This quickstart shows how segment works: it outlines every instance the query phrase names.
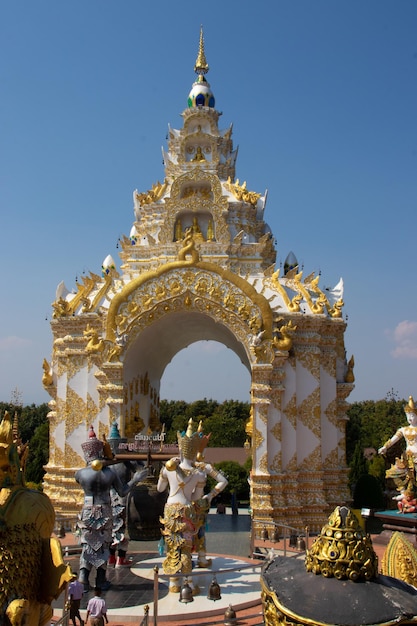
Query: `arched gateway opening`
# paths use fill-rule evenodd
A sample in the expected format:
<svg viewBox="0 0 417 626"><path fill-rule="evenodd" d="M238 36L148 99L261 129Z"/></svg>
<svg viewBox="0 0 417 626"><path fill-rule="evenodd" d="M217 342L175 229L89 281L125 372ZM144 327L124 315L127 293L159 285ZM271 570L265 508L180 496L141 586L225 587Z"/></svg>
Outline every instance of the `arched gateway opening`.
<svg viewBox="0 0 417 626"><path fill-rule="evenodd" d="M174 364L176 378L182 391L181 400L189 401L190 394L194 396L192 383L188 378L187 372L181 370L177 358L181 351L201 340L216 342L228 347L250 373L250 364L242 346L228 328L216 323L208 315L186 312L182 313L178 312L157 322L138 337L126 356L124 372L124 384L128 385L137 378L148 376L151 385L161 399L166 397L161 390L168 365ZM201 351L194 350L189 357L189 367L191 380L196 380L192 373L193 368L204 372L204 357L203 364L194 360L201 357ZM213 397L208 389L215 387L215 381L210 381L203 375L198 385L201 398L206 397ZM250 397L250 384L245 377L241 384L241 396L245 394L248 402ZM215 376L229 375L218 361L218 371ZM146 414L147 410L146 406L140 406L139 415ZM233 393L228 393L227 398L234 399ZM235 362L230 357L227 362ZM227 381L223 388L227 386Z"/></svg>
<svg viewBox="0 0 417 626"><path fill-rule="evenodd" d="M178 352L165 369L161 382L160 398L169 401L183 401L190 403L206 398L221 403L227 400L250 402L250 373L237 354L224 344L214 340L199 340Z"/></svg>
<svg viewBox="0 0 417 626"><path fill-rule="evenodd" d="M122 428L127 436L132 436L142 430L147 421L146 416L151 415L150 428L158 426L158 415L156 403L152 400L160 397L160 390L161 380L167 366L180 351L197 341L204 340L213 340L222 343L234 352L250 372L250 361L246 352L246 347L239 341L230 328L220 322L215 320L206 313L187 310L174 312L159 319L150 326L146 328L132 341L126 353L123 371L123 384L126 391L123 406ZM141 381L146 381L151 391L143 387L141 392ZM138 393L129 393L130 389L136 389ZM250 388L247 392L249 400ZM156 422L152 424L152 416Z"/></svg>
<svg viewBox="0 0 417 626"><path fill-rule="evenodd" d="M237 355L250 374L251 419L248 425L252 454L251 503L254 536L259 536L266 523L279 523L318 531L336 505L343 504L348 497L345 446L346 399L353 387L352 367L347 362L344 342L343 297L342 281L333 291L322 291L313 272L304 277L293 257L282 269L275 266L276 253L270 229L263 218L267 196L249 190L234 177L237 151L232 148L232 129L218 129L220 113L214 109L214 98L204 74L208 71L202 39L195 68L198 78L192 87L180 130L169 129L168 148L164 153L165 179L145 192L133 192L135 218L129 235L120 240L120 270L110 255L103 261L101 274L85 275L73 294L60 284L53 307L53 346L51 362L45 359L43 383L50 394L50 452L44 487L60 515L75 516L83 498L73 476L84 463L81 446L91 424L99 437L107 435L115 421L125 437L160 430L159 405L161 378L168 364L180 350L194 342L207 339L222 342ZM205 105L198 104L203 94Z"/></svg>

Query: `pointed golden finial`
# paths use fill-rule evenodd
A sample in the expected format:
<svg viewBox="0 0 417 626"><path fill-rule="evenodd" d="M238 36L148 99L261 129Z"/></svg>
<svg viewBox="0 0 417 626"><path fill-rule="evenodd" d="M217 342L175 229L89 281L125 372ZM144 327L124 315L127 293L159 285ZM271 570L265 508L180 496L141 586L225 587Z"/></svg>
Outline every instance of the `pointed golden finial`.
<svg viewBox="0 0 417 626"><path fill-rule="evenodd" d="M196 61L194 68L195 73L202 75L206 74L209 70L209 66L205 57L203 29L201 25L200 32L199 49Z"/></svg>

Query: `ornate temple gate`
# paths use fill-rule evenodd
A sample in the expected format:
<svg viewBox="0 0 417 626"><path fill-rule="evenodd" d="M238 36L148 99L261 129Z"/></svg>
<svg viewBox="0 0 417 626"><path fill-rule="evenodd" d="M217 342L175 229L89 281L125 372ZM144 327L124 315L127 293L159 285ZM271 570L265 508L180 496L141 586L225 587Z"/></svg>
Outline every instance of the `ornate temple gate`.
<svg viewBox="0 0 417 626"><path fill-rule="evenodd" d="M167 365L180 350L199 340L217 340L235 352L251 374L251 419L247 426L252 445L251 506L253 517L253 537L259 536L265 523L279 523L318 530L336 505L344 503L348 497L344 438L347 397L353 387L353 373L346 360L341 289L336 290L334 297L321 291L313 273L302 280L302 272L288 263L282 275L274 265L276 254L271 233L263 218L265 198L234 181L236 153L231 142L231 129L222 132L218 127L219 114L214 108L214 98L203 74L207 72L202 37L195 70L199 77L189 94L189 108L183 112L184 128L169 133L169 150L164 154L165 180L145 193L134 192L135 220L129 236L122 239L120 274L111 256L104 259L101 276L91 273L82 279L76 294L69 293L62 284L58 289L51 326L53 335L52 362L44 361L44 385L50 394L50 455L43 484L59 514L72 517L79 511L82 495L74 479L75 471L85 464L80 449L91 423L99 437L108 434L112 423L116 421L123 436L160 431L159 406L160 381Z"/></svg>

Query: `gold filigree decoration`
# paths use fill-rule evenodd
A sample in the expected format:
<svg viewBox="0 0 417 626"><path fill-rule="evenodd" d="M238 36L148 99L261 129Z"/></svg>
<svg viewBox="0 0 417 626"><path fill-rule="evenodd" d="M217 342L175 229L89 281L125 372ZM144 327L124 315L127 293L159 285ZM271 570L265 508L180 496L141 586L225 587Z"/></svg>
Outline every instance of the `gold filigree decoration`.
<svg viewBox="0 0 417 626"><path fill-rule="evenodd" d="M151 189L145 192L140 193L136 191L135 198L140 204L142 206L156 202L161 199L163 195L167 189L167 184L166 179L162 184L158 181L153 185Z"/></svg>
<svg viewBox="0 0 417 626"><path fill-rule="evenodd" d="M335 354L333 350L323 350L321 356L321 365L325 371L329 374L329 376L335 379L336 377L336 361Z"/></svg>
<svg viewBox="0 0 417 626"><path fill-rule="evenodd" d="M339 429L340 427L340 421L338 417L338 405L337 400L335 397L327 406L324 412L329 422Z"/></svg>
<svg viewBox="0 0 417 626"><path fill-rule="evenodd" d="M67 441L65 447L66 467L80 468L85 465L85 461L80 454L77 453Z"/></svg>
<svg viewBox="0 0 417 626"><path fill-rule="evenodd" d="M298 417L306 427L310 429L317 439L321 440L321 417L320 394L320 387L316 387L314 391L298 406Z"/></svg>
<svg viewBox="0 0 417 626"><path fill-rule="evenodd" d="M66 402L64 398L57 397L56 406L56 410L53 416L50 420L50 429L53 430L61 423L65 421L66 417L65 411L66 407Z"/></svg>
<svg viewBox="0 0 417 626"><path fill-rule="evenodd" d="M263 444L264 440L264 438L262 434L259 430L255 428L253 434L252 440L254 449L258 449Z"/></svg>
<svg viewBox="0 0 417 626"><path fill-rule="evenodd" d="M246 303L252 312L251 317L261 317L265 338L272 338L272 312L268 301L260 294L244 279L214 264L200 261L191 267L188 261L178 261L164 265L156 271L146 272L123 287L119 293L115 295L110 305L107 318L106 340L115 341L116 331L120 334L129 330L129 343L140 332L156 319L156 311L161 316L167 313L166 307L175 306L176 300L170 297L158 304L164 305L158 309L154 303L156 296L150 298L149 294L155 294L156 286L164 285L168 294L172 282L182 284L182 293L186 294L186 290L194 290L203 277L210 286L208 290L211 299L219 295L224 298L227 292L234 295L234 308L224 308L224 302L213 301L213 309L208 311L204 306L204 313L208 312L214 317L221 312L221 319L227 324L232 312L236 315L236 321L239 315L238 308ZM131 305L132 301L138 302L140 314L135 317L130 317L128 306L132 309ZM239 325L246 325L244 342L247 343L249 319L246 323L239 318ZM153 318L149 316L150 307L153 308ZM190 293L188 306L193 304ZM179 308L183 309L184 304L179 302Z"/></svg>
<svg viewBox="0 0 417 626"><path fill-rule="evenodd" d="M289 401L284 408L283 412L286 418L291 424L294 429L296 429L297 421L297 410L296 397L295 392Z"/></svg>
<svg viewBox="0 0 417 626"><path fill-rule="evenodd" d="M320 380L320 352L316 347L301 345L303 346L297 346L296 351L296 357L300 363L304 366L317 381Z"/></svg>
<svg viewBox="0 0 417 626"><path fill-rule="evenodd" d="M278 473L282 472L282 453L280 450L274 457L270 466L271 471Z"/></svg>
<svg viewBox="0 0 417 626"><path fill-rule="evenodd" d="M340 580L348 579L353 581L374 579L378 573L378 559L372 545L371 539L362 529L355 515L348 507L343 506L336 508L330 516L327 524L323 526L319 536L306 554L305 564L307 572L321 575L327 578L334 577Z"/></svg>
<svg viewBox="0 0 417 626"><path fill-rule="evenodd" d="M381 566L381 570L384 575L391 576L401 580L412 586L417 587L417 554L415 548L405 537L403 533L398 532L394 532L388 544L383 556Z"/></svg>
<svg viewBox="0 0 417 626"><path fill-rule="evenodd" d="M297 453L295 449L294 453L284 469L288 472L296 472L298 468Z"/></svg>
<svg viewBox="0 0 417 626"><path fill-rule="evenodd" d="M267 474L269 473L268 468L268 456L267 452L265 452L260 459L259 464L259 469L262 473Z"/></svg>
<svg viewBox="0 0 417 626"><path fill-rule="evenodd" d="M99 413L99 409L95 402L90 394L91 393L87 393L87 422L90 424L94 422L96 417Z"/></svg>
<svg viewBox="0 0 417 626"><path fill-rule="evenodd" d="M282 438L282 426L281 421L277 421L271 430L271 432L275 438L278 442L281 442Z"/></svg>
<svg viewBox="0 0 417 626"><path fill-rule="evenodd" d="M65 359L59 359L59 376L66 372L67 376L68 381L81 371L87 364L87 360L86 356L82 355L71 355Z"/></svg>
<svg viewBox="0 0 417 626"><path fill-rule="evenodd" d="M178 214L185 212L195 213L200 212L211 213L215 227L216 241L220 243L229 243L230 239L230 232L225 218L228 208L228 202L227 197L222 195L222 189L220 181L217 176L206 171L199 167L196 167L191 170L179 176L174 180L170 192L170 197L165 198L166 216L159 233L159 242L163 244L172 242L172 239ZM183 189L189 187L199 187L203 185L211 187L212 197L208 199L202 196L195 197L195 195L185 198L182 197Z"/></svg>
<svg viewBox="0 0 417 626"><path fill-rule="evenodd" d="M57 465L61 467L65 467L66 461L66 457L65 452L55 443L55 444L53 452L53 458L55 465Z"/></svg>
<svg viewBox="0 0 417 626"><path fill-rule="evenodd" d="M87 414L87 404L71 387L67 387L65 407L65 416L66 436L70 435L79 425L83 423Z"/></svg>
<svg viewBox="0 0 417 626"><path fill-rule="evenodd" d="M241 185L238 178L235 182L232 182L230 177L228 177L227 182L224 183L224 187L233 194L238 201L242 202L246 202L255 206L257 202L261 196L261 194L248 190L246 186L246 180Z"/></svg>
<svg viewBox="0 0 417 626"><path fill-rule="evenodd" d="M268 421L269 402L261 402L259 401L255 403L256 412L256 416L260 418L262 422L266 425Z"/></svg>
<svg viewBox="0 0 417 626"><path fill-rule="evenodd" d="M279 386L278 388L276 387L271 387L270 392L270 398L272 405L276 410L276 411L281 412L281 405L283 394L284 389L281 383L282 382L278 382ZM275 368L274 372L276 375L277 371Z"/></svg>
<svg viewBox="0 0 417 626"><path fill-rule="evenodd" d="M335 468L339 466L338 452L338 448L337 446L328 454L327 454L323 462L323 466L327 468Z"/></svg>
<svg viewBox="0 0 417 626"><path fill-rule="evenodd" d="M310 471L314 470L318 471L322 468L321 445L319 444L298 466L298 470L305 471Z"/></svg>

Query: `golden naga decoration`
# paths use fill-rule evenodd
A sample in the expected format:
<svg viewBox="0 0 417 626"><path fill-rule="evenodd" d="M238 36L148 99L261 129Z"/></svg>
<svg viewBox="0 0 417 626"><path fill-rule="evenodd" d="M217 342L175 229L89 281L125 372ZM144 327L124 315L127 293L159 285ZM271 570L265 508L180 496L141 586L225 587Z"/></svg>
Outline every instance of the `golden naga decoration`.
<svg viewBox="0 0 417 626"><path fill-rule="evenodd" d="M233 184L229 175L226 183L224 183L224 187L229 191L233 193L237 200L249 203L255 206L262 194L247 190L245 181L240 185L238 178Z"/></svg>
<svg viewBox="0 0 417 626"><path fill-rule="evenodd" d="M345 376L345 382L348 383L353 383L355 380L354 371L354 356L352 355L347 365L347 370Z"/></svg>
<svg viewBox="0 0 417 626"><path fill-rule="evenodd" d="M53 377L51 371L51 367L46 358L44 358L42 367L43 369L42 382L43 386L48 387L50 387L53 383Z"/></svg>
<svg viewBox="0 0 417 626"><path fill-rule="evenodd" d="M344 303L343 299L340 299L336 301L334 305L329 311L330 316L334 318L341 318L342 316L342 309L344 305Z"/></svg>
<svg viewBox="0 0 417 626"><path fill-rule="evenodd" d="M320 276L314 276L314 272L310 274L302 281L303 271L298 272L298 266L286 273L284 277L286 286L297 293L291 300L279 279L280 272L279 268L271 274L270 280L275 289L279 292L287 306L289 311L294 312L300 312L301 309L300 304L304 299L313 314L324 314L325 308L331 318L341 318L344 301L340 297L332 307L327 297L323 291L319 288L318 284ZM313 300L311 293L317 295L317 298Z"/></svg>
<svg viewBox="0 0 417 626"><path fill-rule="evenodd" d="M112 278L110 274L105 276L103 281L100 276L90 271L89 275L82 276L81 282L77 282L77 292L69 301L64 297L60 296L56 301L52 303L53 311L53 319L73 315L78 307L82 304L82 311L85 313L90 312L95 310L99 303L104 297L112 284ZM98 291L92 301L90 301L90 295L101 281L103 284Z"/></svg>
<svg viewBox="0 0 417 626"><path fill-rule="evenodd" d="M70 312L70 307L69 302L67 302L64 298L60 297L56 301L52 303L53 311L53 318L55 319L69 315L71 311Z"/></svg>
<svg viewBox="0 0 417 626"><path fill-rule="evenodd" d="M282 351L288 351L292 348L293 342L293 335L297 329L297 325L293 324L291 319L287 324L285 324L278 329L281 335L280 339L274 335L273 341L273 345L275 349Z"/></svg>
<svg viewBox="0 0 417 626"><path fill-rule="evenodd" d="M381 570L382 574L396 578L401 580L412 586L417 587L417 554L415 549L412 544L408 541L402 533L398 532L394 532L384 553L381 564Z"/></svg>
<svg viewBox="0 0 417 626"><path fill-rule="evenodd" d="M53 612L51 604L61 593L71 578L71 567L63 563L60 542L51 536L54 528L55 514L50 500L44 493L29 489L25 486L24 477L18 453L17 444L14 440L11 416L6 412L0 424L0 612L0 623L15 626L43 626L50 622Z"/></svg>
<svg viewBox="0 0 417 626"><path fill-rule="evenodd" d="M195 248L195 242L193 237L193 233L191 228L187 228L184 238L182 242L182 247L178 253L178 261L185 261L187 256L187 255L191 255L191 259L192 263L197 263L200 257L198 252Z"/></svg>
<svg viewBox="0 0 417 626"><path fill-rule="evenodd" d="M151 190L142 193L136 192L136 199L140 205L152 204L150 203L156 202L162 197L167 188L167 183L165 180L162 184L158 181L157 183L152 186Z"/></svg>
<svg viewBox="0 0 417 626"><path fill-rule="evenodd" d="M85 350L88 353L92 353L101 352L104 348L104 340L100 338L97 330L87 325L86 330L84 330L83 335L88 341Z"/></svg>
<svg viewBox="0 0 417 626"><path fill-rule="evenodd" d="M378 559L369 536L364 533L354 513L346 505L335 509L328 519L328 523L324 525L318 537L306 555L305 564L306 570L315 574L319 574L327 578L334 577L340 580L347 579L354 581L365 580L370 580L376 577L378 573Z"/></svg>

